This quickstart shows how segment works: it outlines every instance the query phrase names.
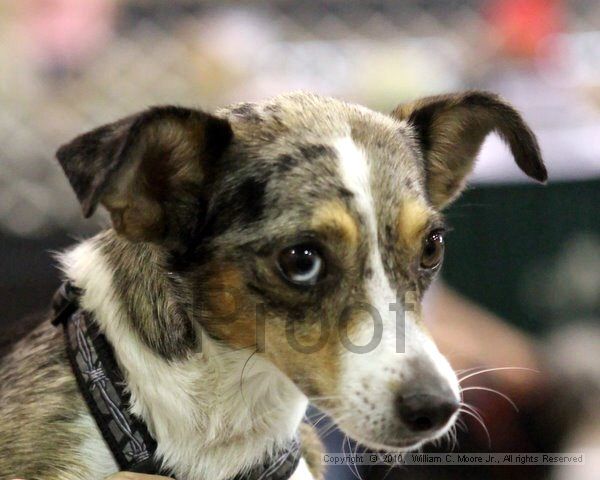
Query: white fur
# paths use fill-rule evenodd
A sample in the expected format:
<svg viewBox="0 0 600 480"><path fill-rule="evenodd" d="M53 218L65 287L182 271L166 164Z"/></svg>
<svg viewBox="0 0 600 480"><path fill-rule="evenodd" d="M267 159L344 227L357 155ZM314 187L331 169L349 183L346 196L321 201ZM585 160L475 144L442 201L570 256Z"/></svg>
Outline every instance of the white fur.
<svg viewBox="0 0 600 480"><path fill-rule="evenodd" d="M158 453L166 466L171 467L179 478L222 480L250 468L281 447L294 436L307 406L307 399L288 379L266 360L256 355L247 363L241 389L240 376L251 352L243 350L234 351L217 344L204 334L202 341L202 352L186 360L167 362L147 348L130 329L118 297L113 288L112 272L92 239L80 244L62 258L63 269L74 284L83 289L82 306L95 314L97 321L115 350L115 354L124 371L132 397L132 411L144 419L158 442Z"/></svg>
<svg viewBox="0 0 600 480"><path fill-rule="evenodd" d="M310 471L306 462L304 458L301 458L299 463L294 473L289 480L313 480L314 478Z"/></svg>
<svg viewBox="0 0 600 480"><path fill-rule="evenodd" d="M370 265L374 273L366 286L370 304L374 307L381 319L380 325L381 339L370 352L360 353L346 350L344 354L342 379L342 397L348 399L346 409L357 413L348 420L340 420L340 424L349 434L366 443L378 447L384 447L371 439L382 437L378 425L388 426L396 421L395 396L399 393L389 386L404 383L403 388L410 388L411 366L419 362L437 371L459 399L459 388L456 376L446 359L441 355L433 342L418 325L418 316L413 312L408 311L403 322L397 322L396 311L390 310L390 304L397 302L408 304L410 299L401 298L397 300L384 269L378 240L376 211L371 192L370 165L364 151L357 146L350 137L339 138L335 143L340 161L339 168L345 185L354 195L358 208L366 222L370 253ZM376 334L373 321L369 313L365 312L364 326L350 337L353 345L367 345ZM450 423L435 436L443 435ZM368 402L365 397L376 398L377 402Z"/></svg>
<svg viewBox="0 0 600 480"><path fill-rule="evenodd" d="M75 456L80 458L81 464L86 465L82 472L77 472L77 475L83 474L84 476L78 478L90 479L105 478L119 469L110 451L106 448L106 444L93 419L90 415L83 415L78 421L78 427L87 430L88 434L78 449L74 452Z"/></svg>

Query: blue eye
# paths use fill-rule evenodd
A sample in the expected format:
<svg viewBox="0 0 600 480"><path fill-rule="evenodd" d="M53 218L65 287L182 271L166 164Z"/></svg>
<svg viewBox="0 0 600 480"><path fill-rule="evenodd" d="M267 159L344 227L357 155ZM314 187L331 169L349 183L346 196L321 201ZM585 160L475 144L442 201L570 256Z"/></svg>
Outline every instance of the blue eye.
<svg viewBox="0 0 600 480"><path fill-rule="evenodd" d="M281 271L285 278L292 283L301 286L313 286L322 278L324 270L324 261L318 250L313 246L309 244L299 244L287 248L280 252L278 259L278 264Z"/></svg>

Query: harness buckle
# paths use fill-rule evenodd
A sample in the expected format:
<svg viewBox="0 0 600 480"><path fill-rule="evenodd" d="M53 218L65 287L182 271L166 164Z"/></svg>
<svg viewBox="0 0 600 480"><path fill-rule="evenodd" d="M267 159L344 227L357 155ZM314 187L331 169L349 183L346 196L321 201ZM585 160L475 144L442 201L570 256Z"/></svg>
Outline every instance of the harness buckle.
<svg viewBox="0 0 600 480"><path fill-rule="evenodd" d="M78 307L78 299L81 293L81 289L77 288L69 281L64 281L61 285L52 298L51 307L51 323L56 327L65 322L69 317Z"/></svg>

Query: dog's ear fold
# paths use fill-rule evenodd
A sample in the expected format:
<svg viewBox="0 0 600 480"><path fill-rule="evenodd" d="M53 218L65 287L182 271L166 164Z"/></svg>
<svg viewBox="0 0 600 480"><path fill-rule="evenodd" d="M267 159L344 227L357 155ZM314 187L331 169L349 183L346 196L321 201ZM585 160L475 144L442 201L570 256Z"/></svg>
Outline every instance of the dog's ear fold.
<svg viewBox="0 0 600 480"><path fill-rule="evenodd" d="M134 241L158 241L178 235L178 230L194 219L203 196L203 184L210 166L223 152L232 139L232 129L227 121L200 111L174 107L155 107L143 112L100 127L77 137L59 149L56 155L81 204L85 217L92 216L99 202L108 209L117 232Z"/></svg>
<svg viewBox="0 0 600 480"><path fill-rule="evenodd" d="M431 201L437 208L442 208L451 202L463 189L467 174L471 172L475 159L486 136L495 130L509 146L517 164L525 174L543 183L547 178L547 174L535 136L516 110L497 96L491 93L474 91L456 94L429 97L398 106L392 113L394 117L408 122L413 127L423 152L425 162L426 184Z"/></svg>

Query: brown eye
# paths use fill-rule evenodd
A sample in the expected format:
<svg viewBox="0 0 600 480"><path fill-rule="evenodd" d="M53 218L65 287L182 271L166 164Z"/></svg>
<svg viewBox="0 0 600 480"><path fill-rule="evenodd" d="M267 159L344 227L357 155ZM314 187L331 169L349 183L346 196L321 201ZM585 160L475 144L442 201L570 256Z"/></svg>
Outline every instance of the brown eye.
<svg viewBox="0 0 600 480"><path fill-rule="evenodd" d="M439 230L434 230L428 234L424 242L421 259L421 268L430 270L438 267L441 263L444 253L444 242L443 231Z"/></svg>
<svg viewBox="0 0 600 480"><path fill-rule="evenodd" d="M280 252L278 259L279 268L285 278L292 283L299 286L313 286L322 278L325 266L323 258L317 248L309 244L299 244L287 248Z"/></svg>

